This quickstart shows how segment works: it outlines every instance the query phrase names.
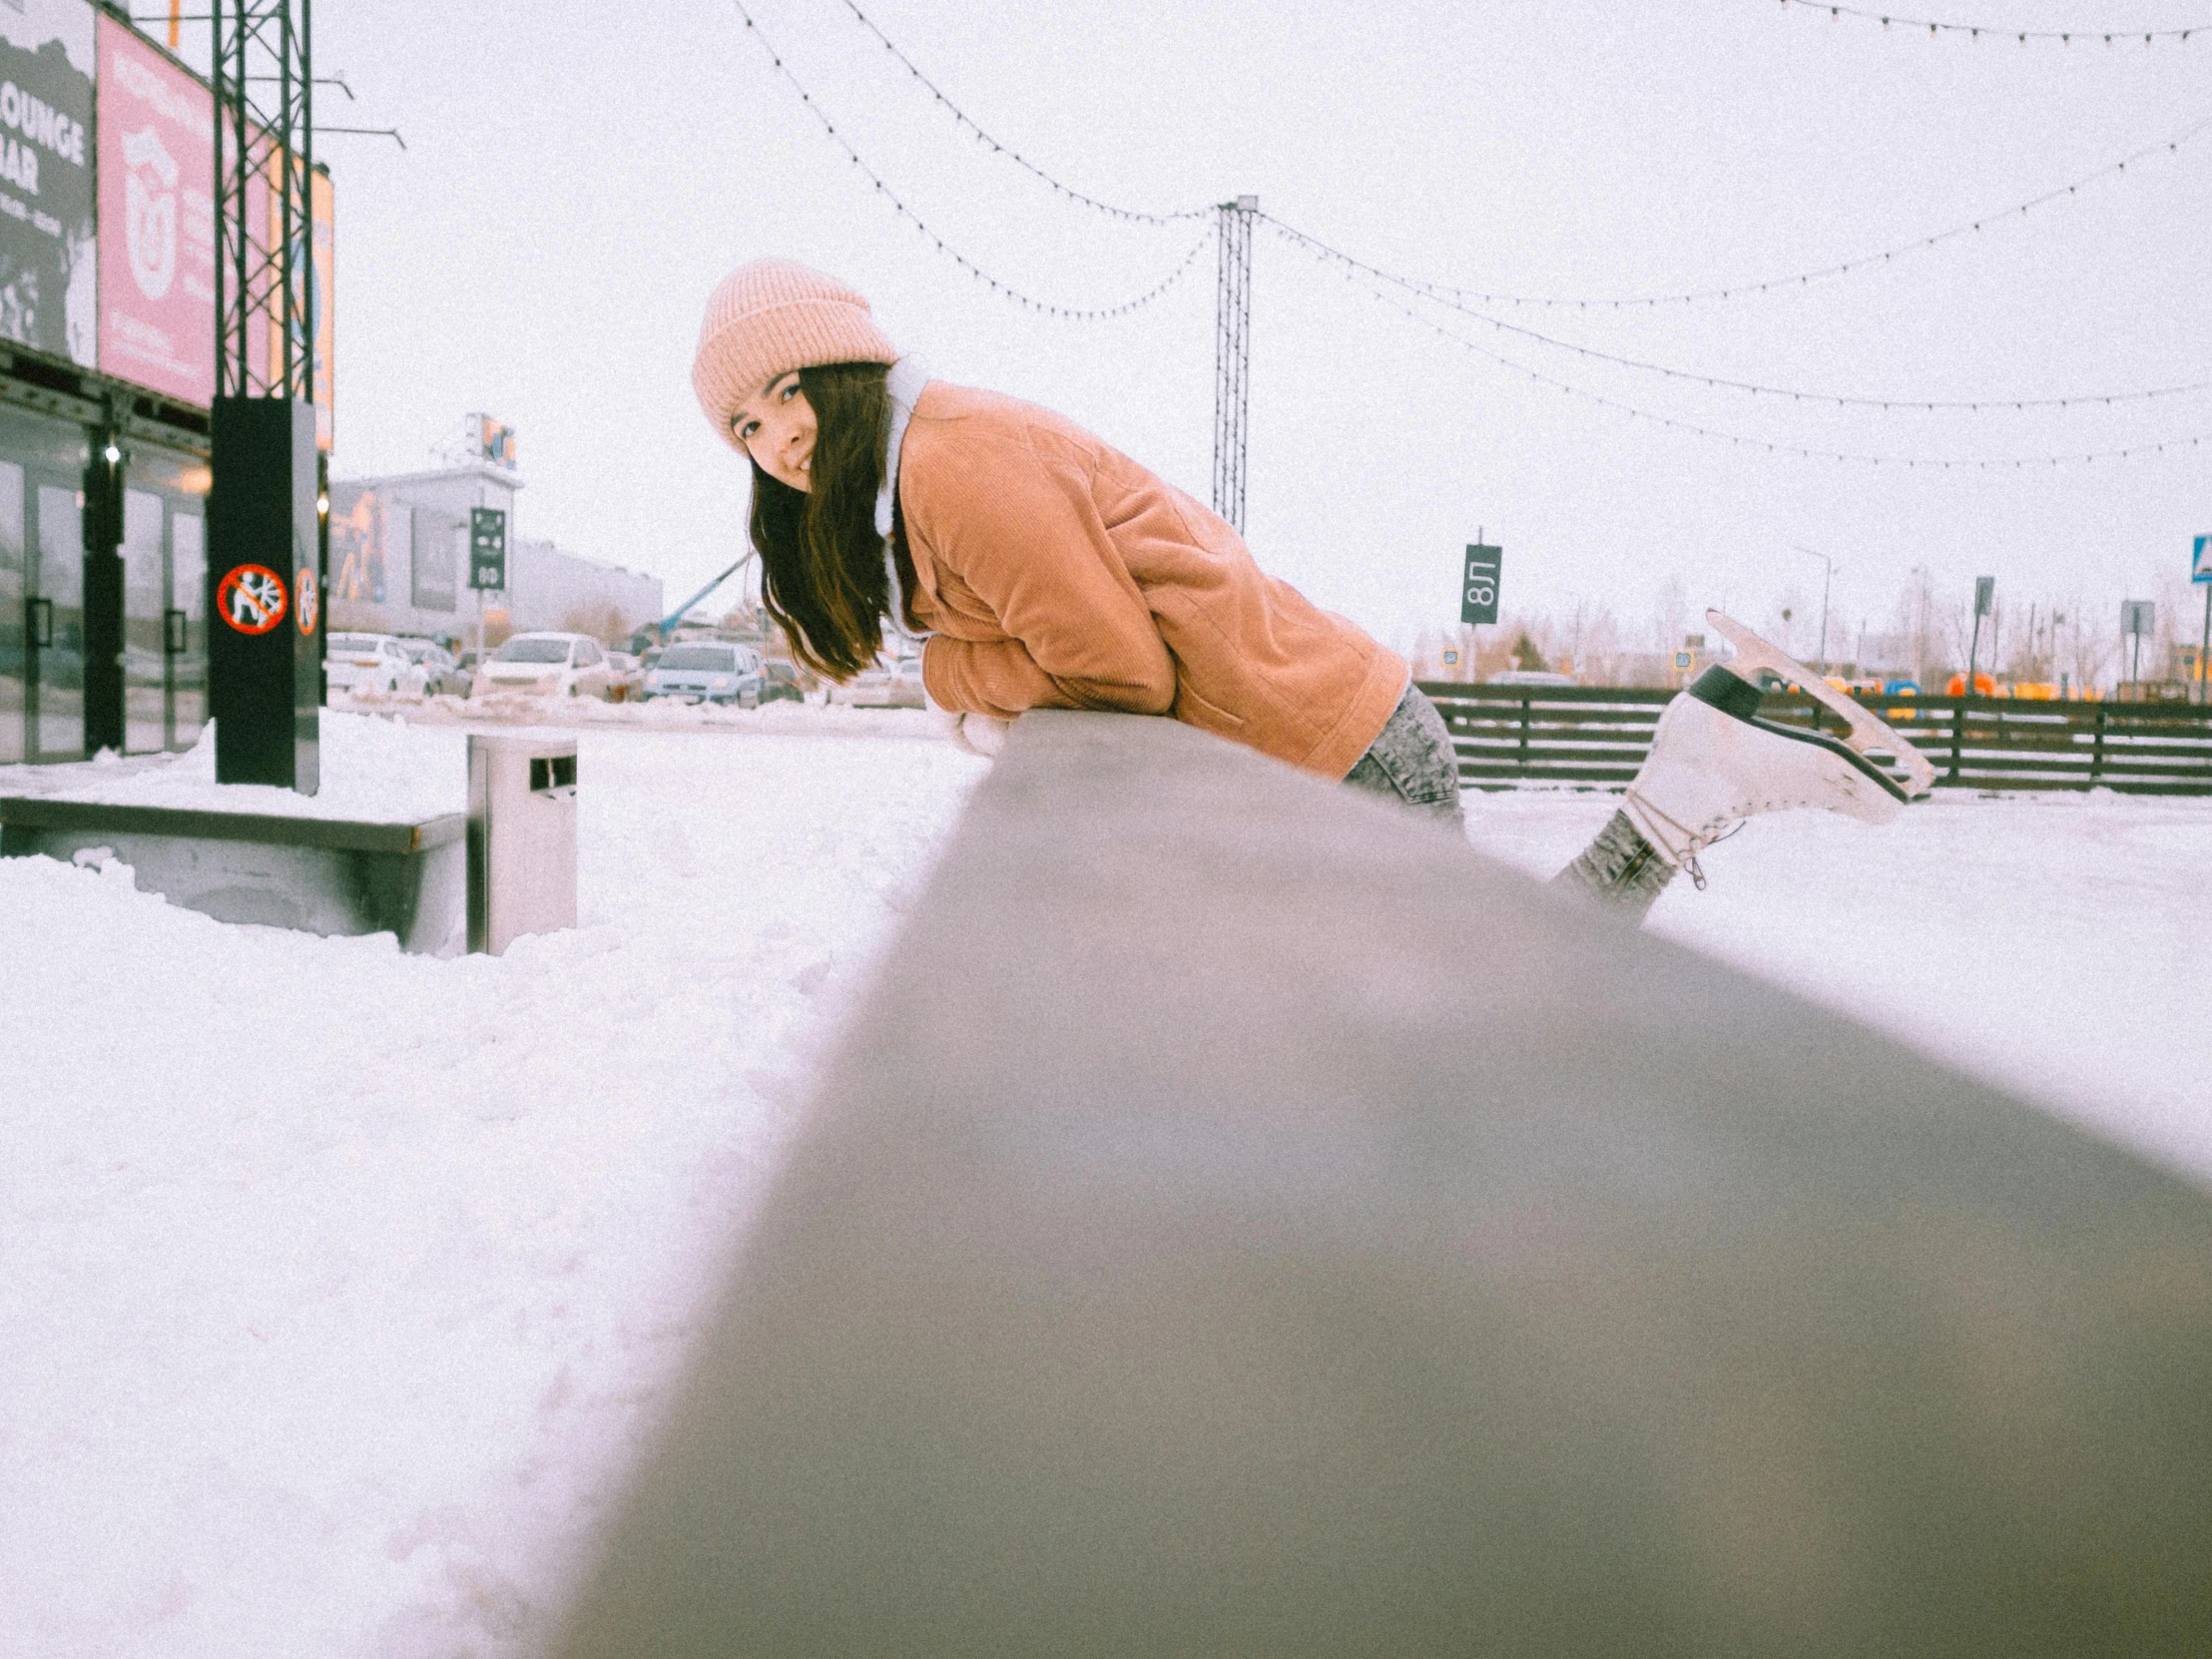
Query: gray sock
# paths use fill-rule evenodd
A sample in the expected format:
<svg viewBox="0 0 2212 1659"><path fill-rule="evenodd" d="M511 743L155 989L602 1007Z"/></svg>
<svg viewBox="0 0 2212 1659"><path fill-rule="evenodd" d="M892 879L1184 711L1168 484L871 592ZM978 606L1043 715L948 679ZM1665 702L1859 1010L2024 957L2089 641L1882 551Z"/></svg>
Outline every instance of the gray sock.
<svg viewBox="0 0 2212 1659"><path fill-rule="evenodd" d="M1592 842L1553 878L1553 883L1580 893L1638 925L1675 873L1675 867L1662 858L1622 812L1616 811Z"/></svg>

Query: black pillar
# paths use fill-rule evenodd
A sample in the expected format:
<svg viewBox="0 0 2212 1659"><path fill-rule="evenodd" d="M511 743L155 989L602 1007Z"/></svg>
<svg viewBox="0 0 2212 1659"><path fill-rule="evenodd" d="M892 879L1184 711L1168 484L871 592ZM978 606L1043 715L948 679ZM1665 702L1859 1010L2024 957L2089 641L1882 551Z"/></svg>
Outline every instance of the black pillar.
<svg viewBox="0 0 2212 1659"><path fill-rule="evenodd" d="M112 432L96 431L83 479L84 507L81 517L84 547L83 603L84 607L83 700L86 754L91 755L108 748L120 753L125 749L124 642L124 569L121 557L124 458Z"/></svg>
<svg viewBox="0 0 2212 1659"><path fill-rule="evenodd" d="M218 397L213 408L213 484L208 511L210 577L214 587L209 630L211 712L215 720L218 782L275 785L310 795L318 790L322 649L318 459L312 403L266 397Z"/></svg>

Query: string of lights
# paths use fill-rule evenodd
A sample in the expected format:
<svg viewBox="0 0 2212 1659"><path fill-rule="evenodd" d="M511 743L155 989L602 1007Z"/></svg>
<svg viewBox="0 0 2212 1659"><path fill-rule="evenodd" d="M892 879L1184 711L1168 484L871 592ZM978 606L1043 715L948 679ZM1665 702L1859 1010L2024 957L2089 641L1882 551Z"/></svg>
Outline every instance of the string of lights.
<svg viewBox="0 0 2212 1659"><path fill-rule="evenodd" d="M2212 29L2212 23L2150 30L2089 30L2019 29L2015 27L1910 18L1874 10L1820 0L1781 0L1782 6L1827 13L1831 18L1870 22L1916 32L1924 30L1933 36L1963 35L1971 38L2010 39L2020 44L2057 42L2062 45L2102 43L2108 45L2133 43L2186 42L2191 36Z"/></svg>
<svg viewBox="0 0 2212 1659"><path fill-rule="evenodd" d="M1196 208L1165 214L1150 213L1114 206L1068 186L984 129L955 104L852 0L840 0L853 17L964 130L995 154L1004 156L1060 197L1124 222L1157 226L1208 219L1211 208Z"/></svg>
<svg viewBox="0 0 2212 1659"><path fill-rule="evenodd" d="M1107 306L1091 307L1061 305L1037 298L993 276L956 250L914 212L862 158L825 110L797 78L741 0L731 0L739 16L780 75L850 163L897 215L952 262L993 292L1033 312L1065 320L1102 320L1126 315L1154 301L1176 284L1213 241L1215 233L1210 223L1177 265L1158 282L1130 300Z"/></svg>
<svg viewBox="0 0 2212 1659"><path fill-rule="evenodd" d="M1948 458L1839 450L1766 439L1661 414L1589 390L1489 349L1417 310L1356 268L1338 264L1346 280L1425 329L1502 368L1565 394L1669 429L1726 442L1735 447L1800 458L1921 470L2015 470L2128 459L2198 448L2212 441L2212 432L2095 451L2043 455ZM1303 239L1286 233L1284 227L1262 215L1273 233L1326 268L1329 264Z"/></svg>
<svg viewBox="0 0 2212 1659"><path fill-rule="evenodd" d="M2210 116L2172 138L2149 145L2029 199L1934 233L1833 264L1780 276L1675 292L1618 296L1568 296L1521 294L1469 288L1368 268L1372 275L1447 302L1577 309L1651 307L1741 298L1796 288L1891 264L1899 258L1933 249L2075 196L2082 188L2125 173L2128 167L2161 153L2172 153L2212 129ZM941 91L853 0L840 0L858 23L884 47L953 119L979 142L1010 159L1061 197L1126 222L1159 225L1205 218L1212 210L1201 207L1161 216L1120 208L1069 187L987 132ZM1838 16L1893 18L1844 6L1824 7ZM1976 33L1981 25L1914 24ZM2195 29L2152 31L2147 38L2173 34L2185 40ZM1783 4L1816 4L1816 0L1783 0ZM2039 32L2030 30L2022 38L2040 38ZM2052 30L2050 38L2067 38Z"/></svg>
<svg viewBox="0 0 2212 1659"><path fill-rule="evenodd" d="M1795 402L1900 412L1947 412L2112 406L2212 391L2212 379L2116 392L1980 399L1940 399L1890 397L1807 390L1704 373L1563 340L1530 327L1487 314L1376 268L1264 213L1272 229L1313 256L1398 287L1493 328L1581 356L1682 382Z"/></svg>
<svg viewBox="0 0 2212 1659"><path fill-rule="evenodd" d="M2212 129L2210 116L2171 138L2150 145L2027 200L1933 234L1830 265L1781 276L1684 291L1624 296L1546 296L1475 289L1369 268L1372 274L1391 282L1449 302L1557 309L1620 309L1729 300L1806 287L1814 283L1889 265L1896 260L1965 238L2074 196L2084 187L2125 173L2129 166L2162 153L2174 153Z"/></svg>

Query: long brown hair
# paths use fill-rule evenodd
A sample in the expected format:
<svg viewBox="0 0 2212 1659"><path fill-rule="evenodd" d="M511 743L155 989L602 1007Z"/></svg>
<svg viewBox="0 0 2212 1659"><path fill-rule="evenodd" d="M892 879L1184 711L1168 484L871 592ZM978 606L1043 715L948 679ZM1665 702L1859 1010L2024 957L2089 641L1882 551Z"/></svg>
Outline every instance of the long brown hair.
<svg viewBox="0 0 2212 1659"><path fill-rule="evenodd" d="M886 364L848 362L800 369L801 387L817 417L818 433L810 469L812 490L799 492L754 466L750 535L763 563L763 604L789 636L794 654L808 667L839 683L870 666L882 648L882 624L889 612L890 592L874 510L884 479L890 416Z"/></svg>

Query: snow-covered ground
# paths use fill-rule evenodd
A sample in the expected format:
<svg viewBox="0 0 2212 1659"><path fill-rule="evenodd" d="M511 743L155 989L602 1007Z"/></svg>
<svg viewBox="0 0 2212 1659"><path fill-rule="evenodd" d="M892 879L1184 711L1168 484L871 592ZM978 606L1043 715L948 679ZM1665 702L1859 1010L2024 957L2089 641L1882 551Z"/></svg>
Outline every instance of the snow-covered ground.
<svg viewBox="0 0 2212 1659"><path fill-rule="evenodd" d="M1654 931L1798 991L2212 1186L2212 1023L2202 1013L2212 918L2212 799L2124 797L2102 792L1987 798L1941 792L1880 830L1822 812L1753 821L1705 855L1706 892L1679 876L1651 912ZM1615 809L1609 796L1535 792L1469 796L1470 839L1533 873L1548 874L1570 858Z"/></svg>
<svg viewBox="0 0 2212 1659"><path fill-rule="evenodd" d="M406 957L387 936L347 940L218 924L135 891L128 870L0 859L0 1024L10 1052L0 1105L0 1650L9 1659L456 1658L533 1652L595 1516L626 1469L736 1229L745 1225L803 1097L811 1047L911 894L982 764L943 743L845 735L830 710L813 738L633 733L581 739L580 928L520 942L502 959ZM406 737L465 793L462 736L333 717L325 761L337 768ZM159 778L142 770L127 793L160 799ZM109 783L91 766L62 781Z"/></svg>
<svg viewBox="0 0 2212 1659"><path fill-rule="evenodd" d="M931 740L918 716L784 708L663 730L661 720L590 722L581 733L581 927L490 958L408 958L386 938L339 940L217 924L135 891L127 870L0 859L0 1026L10 1053L0 1118L0 1654L55 1659L450 1659L534 1654L792 1129L819 1046L914 891L983 764ZM1936 801L1885 831L1811 815L1758 823L1708 857L1709 892L1678 882L1653 915L1658 930L1800 989L2212 1181L2212 1047L2188 967L2212 930L2212 804L2103 797ZM1562 864L1613 809L1602 795L1530 794L1469 799L1475 843L1541 874ZM330 717L326 764L396 767L435 809L457 810L463 782L457 728ZM0 791L93 784L152 800L202 789L191 760L166 768L0 769Z"/></svg>

